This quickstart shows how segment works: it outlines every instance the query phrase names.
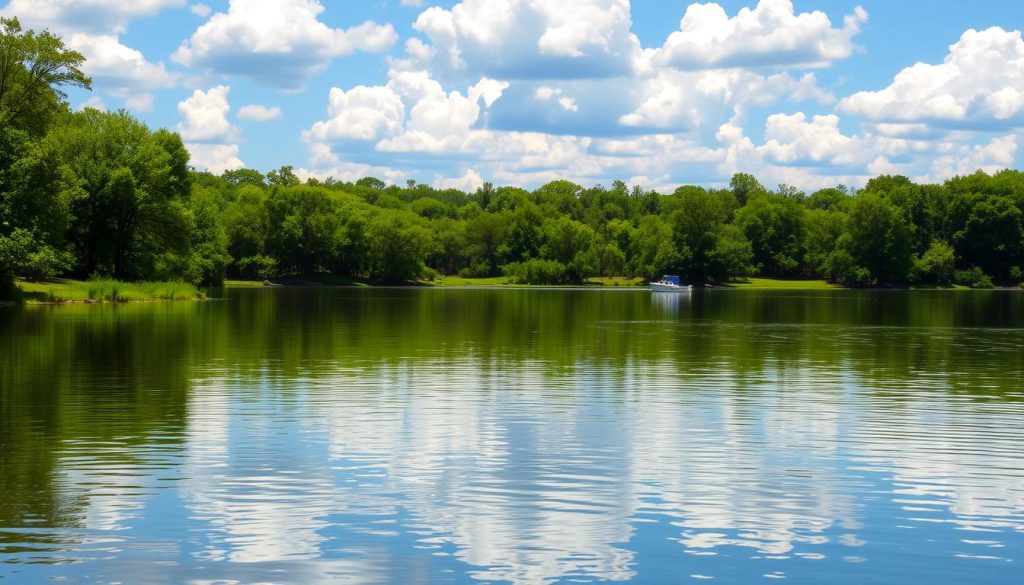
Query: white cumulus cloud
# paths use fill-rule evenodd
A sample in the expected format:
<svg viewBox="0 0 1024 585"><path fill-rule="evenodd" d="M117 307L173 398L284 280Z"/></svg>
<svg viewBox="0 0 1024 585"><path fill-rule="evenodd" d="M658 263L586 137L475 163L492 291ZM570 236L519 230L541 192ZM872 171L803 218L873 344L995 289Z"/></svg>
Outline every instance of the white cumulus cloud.
<svg viewBox="0 0 1024 585"><path fill-rule="evenodd" d="M98 34L118 34L124 32L128 22L134 18L151 16L166 8L184 7L187 0L12 0L0 13L5 16L16 15L26 28L49 28L61 32L71 31Z"/></svg>
<svg viewBox="0 0 1024 585"><path fill-rule="evenodd" d="M121 44L116 36L106 35L72 34L67 39L67 45L83 54L87 58L83 67L84 72L93 78L94 87L119 97L134 98L135 110L148 110L148 108L139 108L141 94L148 95L154 90L176 86L178 75L167 70L163 63L148 62L142 52ZM150 95L149 104L153 103Z"/></svg>
<svg viewBox="0 0 1024 585"><path fill-rule="evenodd" d="M177 126L177 130L186 142L199 142L219 144L229 143L237 139L237 129L227 120L230 109L228 98L230 87L222 85L211 88L207 91L195 90L191 96L178 104L178 109L183 121Z"/></svg>
<svg viewBox="0 0 1024 585"><path fill-rule="evenodd" d="M212 13L212 8L208 5L200 3L196 3L189 6L190 11L195 15L201 18L204 18L208 16Z"/></svg>
<svg viewBox="0 0 1024 585"><path fill-rule="evenodd" d="M413 26L428 39L429 45L415 40L406 44L415 68L424 67L429 60L439 74L450 74L470 78L485 76L506 79L553 79L610 77L628 72L640 53L639 41L632 31L629 0L571 0L549 1L525 0L464 0L451 8L431 7L421 13Z"/></svg>
<svg viewBox="0 0 1024 585"><path fill-rule="evenodd" d="M190 152L192 165L201 170L205 170L216 174L220 174L228 170L233 170L245 167L245 163L239 158L239 146L234 144L185 143L185 147Z"/></svg>
<svg viewBox="0 0 1024 585"><path fill-rule="evenodd" d="M743 69L735 69L693 72L664 69L656 75L638 84L634 90L637 105L633 111L621 116L619 120L624 126L645 127L683 131L693 130L732 111L736 105L765 105L784 99L829 103L835 99L832 95L818 86L815 76L809 73L797 78L785 72L766 76Z"/></svg>
<svg viewBox="0 0 1024 585"><path fill-rule="evenodd" d="M401 98L388 86L358 86L347 91L337 88L332 88L329 96L328 112L329 120L316 122L306 135L308 140L319 141L334 141L343 139L366 140L373 140L386 135L393 135L401 131L405 116L405 108Z"/></svg>
<svg viewBox="0 0 1024 585"><path fill-rule="evenodd" d="M981 31L970 29L954 44L941 64L918 63L899 72L888 87L878 91L858 92L842 100L838 106L840 111L856 115L868 121L902 123L923 123L934 127L973 129L993 129L1024 126L1024 42L1020 31L1006 31L998 26ZM896 131L906 126L895 126Z"/></svg>
<svg viewBox="0 0 1024 585"><path fill-rule="evenodd" d="M332 58L359 51L380 52L389 49L398 38L391 24L379 25L369 21L347 29L332 29L317 18L325 9L318 0L231 0L228 11L215 14L178 48L171 60L186 66L207 68L223 74L244 76L273 87L290 90L300 90L310 77L326 68Z"/></svg>
<svg viewBox="0 0 1024 585"><path fill-rule="evenodd" d="M238 118L253 121L267 121L275 119L281 116L281 111L280 107L271 107L255 104L250 104L240 108L238 112Z"/></svg>
<svg viewBox="0 0 1024 585"><path fill-rule="evenodd" d="M791 0L760 0L755 8L743 8L731 19L721 6L715 3L691 4L687 9L680 23L680 29L670 35L654 59L660 62L683 70L741 67L790 66L824 66L836 60L848 57L854 51L853 38L868 19L868 13L859 6L845 18L841 28L834 28L829 18L824 12L818 11L796 14Z"/></svg>

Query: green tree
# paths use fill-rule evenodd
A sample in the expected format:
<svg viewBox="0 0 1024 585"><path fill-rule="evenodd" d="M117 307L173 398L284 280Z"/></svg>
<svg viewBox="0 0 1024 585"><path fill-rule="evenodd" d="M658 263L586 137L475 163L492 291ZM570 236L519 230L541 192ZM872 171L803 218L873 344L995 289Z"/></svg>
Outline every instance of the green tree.
<svg viewBox="0 0 1024 585"><path fill-rule="evenodd" d="M1004 281L1009 278L1011 269L1021 265L1024 234L1021 209L1007 196L972 193L957 197L953 203L953 220L954 225L953 244L961 265L968 267L976 266L998 281Z"/></svg>
<svg viewBox="0 0 1024 585"><path fill-rule="evenodd" d="M76 275L85 276L100 273L127 280L152 279L173 254L179 260L190 255L187 202L191 191L191 179L188 172L188 154L178 135L164 131L152 132L143 124L125 112L109 113L88 109L68 116L47 135L46 141L59 152L73 189L71 206L74 218L70 230L77 259Z"/></svg>
<svg viewBox="0 0 1024 585"><path fill-rule="evenodd" d="M18 18L0 18L0 128L25 130L37 135L46 131L53 116L67 110L64 87L91 88L91 79L82 72L81 67L85 60L82 54L65 48L63 41L49 32L23 31Z"/></svg>
<svg viewBox="0 0 1024 585"><path fill-rule="evenodd" d="M763 193L768 191L763 186L753 175L746 173L737 173L732 176L729 186L733 193L739 205L741 206L745 205L751 196L757 193Z"/></svg>
<svg viewBox="0 0 1024 585"><path fill-rule="evenodd" d="M280 267L287 271L297 271L308 277L334 263L338 245L345 239L346 234L330 195L324 188L303 186L280 188L272 192L266 201L268 222L267 251L277 260Z"/></svg>
<svg viewBox="0 0 1024 585"><path fill-rule="evenodd" d="M545 242L541 250L541 255L546 259L558 262L566 267L566 278L572 282L582 282L588 277L594 274L597 269L597 259L594 248L595 240L595 234L591 228L566 216L547 221L544 226Z"/></svg>
<svg viewBox="0 0 1024 585"><path fill-rule="evenodd" d="M485 212L477 215L466 222L467 255L470 259L472 269L469 274L473 276L488 276L498 274L498 269L508 251L507 239L509 231L508 215Z"/></svg>
<svg viewBox="0 0 1024 585"><path fill-rule="evenodd" d="M749 197L747 204L737 212L734 222L743 232L752 245L754 262L759 271L765 274L785 276L792 276L798 274L803 265L806 214L806 210L796 199L764 193L755 193Z"/></svg>
<svg viewBox="0 0 1024 585"><path fill-rule="evenodd" d="M813 209L808 212L807 217L804 242L805 252L805 261L810 273L819 276L826 276L828 272L827 263L828 258L836 249L839 238L844 234L846 227L847 215L843 212L820 209Z"/></svg>
<svg viewBox="0 0 1024 585"><path fill-rule="evenodd" d="M907 282L912 262L911 232L906 221L898 208L877 194L869 192L863 192L855 198L850 207L848 226L849 238L846 242L845 248L856 265L867 270L873 280L880 284Z"/></svg>
<svg viewBox="0 0 1024 585"><path fill-rule="evenodd" d="M721 199L703 189L695 187L684 187L677 190L675 196L679 202L679 207L671 217L673 239L679 257L686 260L680 271L687 280L697 283L728 279L727 267L723 263L724 255L717 249L722 238L726 212Z"/></svg>
<svg viewBox="0 0 1024 585"><path fill-rule="evenodd" d="M955 260L953 248L945 242L934 241L925 253L919 256L915 256L913 261L912 278L917 282L932 284L947 285L953 281L955 270Z"/></svg>
<svg viewBox="0 0 1024 585"><path fill-rule="evenodd" d="M423 275L425 267L424 261L433 251L434 244L429 231L412 217L402 212L384 211L372 218L367 225L367 233L368 251L371 277L387 282L398 282L417 279Z"/></svg>

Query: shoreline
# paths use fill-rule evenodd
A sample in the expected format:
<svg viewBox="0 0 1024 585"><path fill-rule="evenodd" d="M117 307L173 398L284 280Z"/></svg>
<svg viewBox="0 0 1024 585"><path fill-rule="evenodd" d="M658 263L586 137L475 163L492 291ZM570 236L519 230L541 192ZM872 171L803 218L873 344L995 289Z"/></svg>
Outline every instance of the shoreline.
<svg viewBox="0 0 1024 585"><path fill-rule="evenodd" d="M56 279L46 282L15 281L22 295L21 299L0 301L0 307L15 306L101 305L208 300L207 292L187 283L171 282L150 282L128 283L107 280L99 281L80 281L68 279ZM617 277L594 278L583 284L534 285L510 283L506 277L477 278L443 277L436 280L386 284L374 284L366 281L346 278L326 277L323 282L313 280L291 281L283 279L269 286L260 281L238 280L226 280L222 285L210 288L290 289L305 288L411 288L469 290L577 290L650 292L649 286L639 278ZM961 285L929 286L849 287L811 279L790 280L752 277L745 280L694 288L695 291L781 291L804 292L827 291L967 291L978 290L1019 291L1024 289L1020 287L995 287L987 289L974 289Z"/></svg>

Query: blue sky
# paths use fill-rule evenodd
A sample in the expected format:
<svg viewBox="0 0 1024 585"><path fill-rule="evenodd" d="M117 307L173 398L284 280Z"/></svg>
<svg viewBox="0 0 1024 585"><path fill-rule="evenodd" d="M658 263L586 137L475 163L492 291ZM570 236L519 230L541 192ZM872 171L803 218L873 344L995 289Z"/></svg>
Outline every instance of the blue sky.
<svg viewBox="0 0 1024 585"><path fill-rule="evenodd" d="M899 173L930 182L969 172L1023 166L1020 144L1024 139L1024 2L1009 0L974 2L727 0L704 4L667 0L371 0L366 2L323 0L0 0L0 13L18 16L28 28L50 28L87 56L95 90L71 94L74 107L126 108L148 123L181 131L196 167L216 171L244 166L265 171L288 163L302 175L353 180L370 174L401 185L407 180L472 189L484 181L534 186L559 177L589 185L617 180L667 190L684 183L723 184L735 172L752 172L770 187L785 182L808 190L840 183L857 186L879 173Z"/></svg>

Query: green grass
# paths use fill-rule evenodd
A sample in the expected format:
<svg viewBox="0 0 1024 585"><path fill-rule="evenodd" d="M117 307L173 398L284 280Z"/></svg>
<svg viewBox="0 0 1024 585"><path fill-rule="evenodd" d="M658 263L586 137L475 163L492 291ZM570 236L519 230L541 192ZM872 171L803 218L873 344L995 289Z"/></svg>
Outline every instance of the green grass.
<svg viewBox="0 0 1024 585"><path fill-rule="evenodd" d="M504 276L473 278L468 278L455 275L451 276L441 276L431 281L422 281L424 285L440 287L489 286L513 287L548 286L550 285L530 285L512 284L510 277ZM607 276L609 277L595 277L588 279L584 284L588 286L623 287L639 286L645 284L641 277ZM568 286L579 286L577 285L564 285Z"/></svg>
<svg viewBox="0 0 1024 585"><path fill-rule="evenodd" d="M262 281L238 280L232 280L228 279L223 282L223 287L240 288L263 288Z"/></svg>
<svg viewBox="0 0 1024 585"><path fill-rule="evenodd" d="M612 276L605 276L603 277L592 277L587 280L587 284L592 285L596 285L608 287L632 287L641 286L645 284L644 278L640 277Z"/></svg>
<svg viewBox="0 0 1024 585"><path fill-rule="evenodd" d="M729 288L745 289L786 290L830 290L843 288L842 286L830 283L824 280L794 280L749 277L749 278L737 279L724 284Z"/></svg>
<svg viewBox="0 0 1024 585"><path fill-rule="evenodd" d="M185 300L203 298L203 293L196 286L186 282L147 282L131 283L108 279L92 279L85 281L65 279L53 279L43 282L18 281L18 285L26 302L31 303L96 302L120 302L170 300Z"/></svg>
<svg viewBox="0 0 1024 585"><path fill-rule="evenodd" d="M363 279L322 273L309 277L295 275L275 277L268 279L274 284L290 286L368 286L367 280ZM263 287L263 279L258 280L225 280L223 286L237 288L258 288Z"/></svg>
<svg viewBox="0 0 1024 585"><path fill-rule="evenodd" d="M468 278L455 275L451 276L441 276L434 280L430 281L424 281L424 284L442 287L465 286L511 286L510 279L505 276L478 278Z"/></svg>

